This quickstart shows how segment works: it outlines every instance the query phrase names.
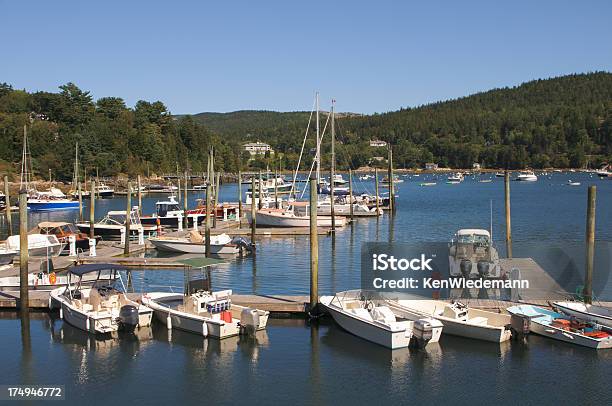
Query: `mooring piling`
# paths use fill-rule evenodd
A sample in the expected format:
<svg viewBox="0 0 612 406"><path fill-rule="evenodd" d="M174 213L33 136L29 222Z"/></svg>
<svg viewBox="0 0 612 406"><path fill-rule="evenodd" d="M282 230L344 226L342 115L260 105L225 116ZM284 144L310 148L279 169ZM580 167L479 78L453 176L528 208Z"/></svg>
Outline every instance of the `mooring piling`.
<svg viewBox="0 0 612 406"><path fill-rule="evenodd" d="M377 213L380 213L379 192L379 181L378 168L375 168L375 189L376 207Z"/></svg>
<svg viewBox="0 0 612 406"><path fill-rule="evenodd" d="M141 175L138 175L137 178L137 185L138 191L137 189L138 206L138 210L140 216L143 212L142 207L142 190Z"/></svg>
<svg viewBox="0 0 612 406"><path fill-rule="evenodd" d="M94 194L95 188L95 181L91 181L90 202L90 220L89 218L90 226L90 238L93 239L95 238L95 192Z"/></svg>
<svg viewBox="0 0 612 406"><path fill-rule="evenodd" d="M210 250L211 240L211 229L210 231L211 225L210 219L211 213L210 209L211 204L211 200L212 186L209 180L206 187L206 203L205 207L206 211L205 226L205 254L207 258L211 256Z"/></svg>
<svg viewBox="0 0 612 406"><path fill-rule="evenodd" d="M256 212L255 189L255 177L253 176L251 180L252 180L251 191L251 204L250 208L251 218L251 241L254 245L255 241L256 231Z"/></svg>
<svg viewBox="0 0 612 406"><path fill-rule="evenodd" d="M79 207L79 221L82 222L83 220L83 204L82 189L81 182L78 182L77 184L77 188Z"/></svg>
<svg viewBox="0 0 612 406"><path fill-rule="evenodd" d="M186 170L184 174L185 180L184 178L185 183L184 190L183 213L183 217L184 227L186 230L188 227L188 174ZM197 223L197 221L194 217L194 221L196 221Z"/></svg>
<svg viewBox="0 0 612 406"><path fill-rule="evenodd" d="M507 169L504 176L505 202L505 210L506 232L506 242L507 258L512 258L512 244L511 221L510 193L510 175Z"/></svg>
<svg viewBox="0 0 612 406"><path fill-rule="evenodd" d="M12 218L10 198L9 188L8 177L6 174L4 177L4 184L5 204L6 208L5 209L5 214L7 221L8 235L11 236L12 234Z"/></svg>
<svg viewBox="0 0 612 406"><path fill-rule="evenodd" d="M587 208L586 231L586 249L585 278L583 295L585 303L590 304L592 303L592 283L594 259L595 239L596 194L596 186L592 185L588 187Z"/></svg>
<svg viewBox="0 0 612 406"><path fill-rule="evenodd" d="M131 182L127 182L127 190L128 192L126 196L126 213L125 232L125 236L124 255L129 255L130 251L130 237L131 215L131 201L132 187Z"/></svg>
<svg viewBox="0 0 612 406"><path fill-rule="evenodd" d="M22 312L27 312L29 308L29 297L28 274L29 249L28 238L27 202L27 192L24 188L19 191L19 224L20 246L20 308Z"/></svg>
<svg viewBox="0 0 612 406"><path fill-rule="evenodd" d="M238 207L239 213L238 211L239 220L241 219L243 215L242 196L242 185L241 178L242 180L241 172L239 169L238 174Z"/></svg>
<svg viewBox="0 0 612 406"><path fill-rule="evenodd" d="M315 314L317 310L318 300L318 244L317 221L317 180L315 175L311 175L310 180L310 249L310 313Z"/></svg>

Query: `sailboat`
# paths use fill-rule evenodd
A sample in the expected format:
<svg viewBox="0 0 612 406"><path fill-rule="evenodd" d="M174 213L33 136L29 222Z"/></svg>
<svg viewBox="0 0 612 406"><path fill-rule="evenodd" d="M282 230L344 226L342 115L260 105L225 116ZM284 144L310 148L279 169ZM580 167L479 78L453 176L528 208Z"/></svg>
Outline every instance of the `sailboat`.
<svg viewBox="0 0 612 406"><path fill-rule="evenodd" d="M27 131L24 125L24 132L21 173L20 189L28 191L29 196L27 202L28 209L35 211L48 211L72 209L78 209L78 202L68 199L64 193L58 188L51 187L46 191L39 191L31 186L31 156L29 150L27 138Z"/></svg>

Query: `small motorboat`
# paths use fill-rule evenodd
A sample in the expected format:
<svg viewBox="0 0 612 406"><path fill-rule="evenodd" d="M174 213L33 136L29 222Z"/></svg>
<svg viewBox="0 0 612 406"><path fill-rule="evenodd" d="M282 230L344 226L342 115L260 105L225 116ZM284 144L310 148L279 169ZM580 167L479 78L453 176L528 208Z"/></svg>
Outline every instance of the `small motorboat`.
<svg viewBox="0 0 612 406"><path fill-rule="evenodd" d="M256 225L266 227L309 227L310 223L309 208L310 206L308 202L291 202L288 208L284 209L264 209L256 211ZM317 216L317 227L331 227L332 221L331 216ZM346 225L346 218L338 215L335 219L335 226L342 227ZM247 218L250 224L252 220L250 212L246 212Z"/></svg>
<svg viewBox="0 0 612 406"><path fill-rule="evenodd" d="M153 310L144 305L131 300L125 295L125 289L119 290L117 286L117 280L122 282L118 272L127 270L127 268L112 264L87 264L70 268L68 272L68 286L51 290L49 308L60 308L60 317L69 324L84 331L96 334L107 334L116 332L120 329L131 330L137 328L149 326L152 320ZM83 276L92 273L97 273L96 281L89 287L84 287L82 282ZM116 277L110 280L101 278L102 272L110 270ZM72 280L73 276L79 278L74 286Z"/></svg>
<svg viewBox="0 0 612 406"><path fill-rule="evenodd" d="M119 239L123 230L125 230L126 219L127 215L125 210L121 211L109 211L105 217L94 225L94 234L101 237L103 239ZM139 230L142 229L145 236L153 234L157 232L157 227L154 225L144 225L140 222L140 218L138 214L138 208L134 207L129 214L130 228L130 235L135 236L139 235ZM89 221L76 224L80 231L84 233L89 233L90 227Z"/></svg>
<svg viewBox="0 0 612 406"><path fill-rule="evenodd" d="M538 180L538 177L535 175L533 171L524 171L519 174L515 180L517 181L528 182L534 182Z"/></svg>
<svg viewBox="0 0 612 406"><path fill-rule="evenodd" d="M156 212L149 216L141 216L140 219L141 224L148 226L156 226L158 221L162 227L163 226L173 228L178 228L179 220L183 222L184 211L179 206L179 204L176 200L175 196L171 195L166 201L156 201ZM193 220L197 218L198 225L202 223L205 218L205 212L200 214L191 214L188 210L187 214L188 222L188 226L193 226Z"/></svg>
<svg viewBox="0 0 612 406"><path fill-rule="evenodd" d="M499 262L499 255L492 243L489 231L482 229L459 229L452 239L449 248L449 272L452 277L477 278L499 278L501 275L501 268Z"/></svg>
<svg viewBox="0 0 612 406"><path fill-rule="evenodd" d="M43 268L46 265L50 269L41 270L41 272L28 273L28 286L29 290L50 291L68 285L69 277L66 273L55 272L52 268L51 262L47 262L42 264ZM10 276L0 277L0 291L19 291L20 285L20 276ZM99 277L100 281L114 281L118 276L110 271L102 271ZM81 282L83 286L88 285L92 285L97 279L96 275L86 273L83 277Z"/></svg>
<svg viewBox="0 0 612 406"><path fill-rule="evenodd" d="M44 211L67 210L78 209L79 205L78 201L67 198L65 194L56 188L51 188L47 191L40 192L36 191L27 199L27 208L33 211Z"/></svg>
<svg viewBox="0 0 612 406"><path fill-rule="evenodd" d="M0 266L8 265L12 263L15 256L19 255L19 251L10 249L4 247L0 247Z"/></svg>
<svg viewBox="0 0 612 406"><path fill-rule="evenodd" d="M510 314L522 316L529 319L530 327L530 331L540 335L568 343L579 345L595 349L603 349L612 348L612 329L580 318L564 316L564 314L532 305L519 305L506 308Z"/></svg>
<svg viewBox="0 0 612 406"><path fill-rule="evenodd" d="M420 186L433 186L437 185L437 182L424 182L420 183Z"/></svg>
<svg viewBox="0 0 612 406"><path fill-rule="evenodd" d="M570 302L556 302L552 303L553 308L559 312L564 314L570 317L574 317L602 325L607 327L612 328L612 308L608 307L582 303L580 302L568 301Z"/></svg>
<svg viewBox="0 0 612 406"><path fill-rule="evenodd" d="M505 177L505 173L501 172L496 172L495 175L497 177Z"/></svg>
<svg viewBox="0 0 612 406"><path fill-rule="evenodd" d="M509 340L512 334L510 329L511 319L509 315L497 313L471 308L459 302L450 303L437 300L418 299L410 300L387 300L388 305L392 310L403 310L408 318L415 319L426 317L433 317L442 323L444 327L443 333L447 334L499 343Z"/></svg>
<svg viewBox="0 0 612 406"><path fill-rule="evenodd" d="M39 232L40 234L55 235L60 242L66 244L64 249L69 248L69 241L71 236L75 236L75 243L77 249L85 250L89 249L89 239L87 234L80 232L74 224L65 222L41 222L34 230L35 232Z"/></svg>
<svg viewBox="0 0 612 406"><path fill-rule="evenodd" d="M570 180L568 180L566 184L568 186L580 186L581 184L581 182L574 181Z"/></svg>
<svg viewBox="0 0 612 406"><path fill-rule="evenodd" d="M232 302L232 290L213 292L199 290L189 295L161 292L151 292L142 295L142 303L154 310L155 317L170 329L174 328L194 333L206 337L212 337L221 339L245 333L252 333L266 328L269 312L237 305Z"/></svg>
<svg viewBox="0 0 612 406"><path fill-rule="evenodd" d="M491 183L492 181L492 179L482 179L477 182L479 183Z"/></svg>
<svg viewBox="0 0 612 406"><path fill-rule="evenodd" d="M391 349L405 348L410 346L423 347L429 343L438 342L443 328L442 323L430 317L426 316L415 321L405 318L402 313L393 311L382 299L373 297L366 292L357 290L337 293L333 296L320 296L320 302L332 316L335 322L348 332L359 337Z"/></svg>
<svg viewBox="0 0 612 406"><path fill-rule="evenodd" d="M447 182L449 184L457 184L463 182L464 178L464 177L462 173L456 173L449 176L448 175Z"/></svg>
<svg viewBox="0 0 612 406"><path fill-rule="evenodd" d="M56 257L60 255L66 244L59 241L55 235L37 234L30 234L27 236L28 240L28 246L29 256L34 257ZM19 252L20 248L20 235L14 235L8 237L4 244L5 251L14 251Z"/></svg>
<svg viewBox="0 0 612 406"><path fill-rule="evenodd" d="M191 230L187 237L169 237L165 236L157 237L150 237L149 241L154 245L157 250L162 251L179 253L206 254L206 245L203 237L197 230ZM252 252L254 248L253 244L241 237L232 238L226 234L219 234L221 235L211 236L210 247L211 254L235 254L248 252Z"/></svg>

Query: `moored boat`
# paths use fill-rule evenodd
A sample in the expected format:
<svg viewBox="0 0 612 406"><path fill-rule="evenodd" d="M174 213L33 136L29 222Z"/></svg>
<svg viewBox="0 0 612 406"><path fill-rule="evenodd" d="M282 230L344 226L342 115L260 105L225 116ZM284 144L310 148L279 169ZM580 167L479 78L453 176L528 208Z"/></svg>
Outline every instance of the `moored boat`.
<svg viewBox="0 0 612 406"><path fill-rule="evenodd" d="M148 239L155 247L158 251L181 253L206 254L206 245L204 240L197 230L191 230L187 237L168 237L164 236L158 237L152 237ZM243 252L250 252L254 249L253 245L241 237L232 238L226 234L219 234L221 235L211 236L210 243L210 254L237 254Z"/></svg>
<svg viewBox="0 0 612 406"><path fill-rule="evenodd" d="M34 257L54 257L59 256L63 249L64 249L65 243L60 242L55 235L37 234L30 234L27 236L28 242L28 246L29 256ZM4 244L6 250L19 252L20 248L20 235L14 235L8 237Z"/></svg>
<svg viewBox="0 0 612 406"><path fill-rule="evenodd" d="M608 307L595 305L572 301L567 302L553 302L552 305L557 311L571 317L579 318L591 322L600 324L600 325L612 328L612 308Z"/></svg>

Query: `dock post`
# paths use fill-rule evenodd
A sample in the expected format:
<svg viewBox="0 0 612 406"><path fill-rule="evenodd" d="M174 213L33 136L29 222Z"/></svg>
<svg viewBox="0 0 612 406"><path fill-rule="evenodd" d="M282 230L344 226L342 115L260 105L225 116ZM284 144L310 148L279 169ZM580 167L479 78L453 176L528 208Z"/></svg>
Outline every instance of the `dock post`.
<svg viewBox="0 0 612 406"><path fill-rule="evenodd" d="M259 185L258 192L258 208L260 211L263 207L263 183L262 172L263 171L259 170L259 180L258 187Z"/></svg>
<svg viewBox="0 0 612 406"><path fill-rule="evenodd" d="M128 181L127 188L128 192L126 198L126 213L125 232L125 236L124 255L129 255L130 251L130 240L131 206L131 195L132 193L131 182Z"/></svg>
<svg viewBox="0 0 612 406"><path fill-rule="evenodd" d="M95 181L91 181L90 202L90 238L94 239L95 235L95 192L94 194L95 188Z"/></svg>
<svg viewBox="0 0 612 406"><path fill-rule="evenodd" d="M378 168L375 168L375 190L376 206L377 214L378 216L380 212L379 193L379 185Z"/></svg>
<svg viewBox="0 0 612 406"><path fill-rule="evenodd" d="M335 184L334 180L335 176L335 163L336 159L335 152L335 115L334 110L336 101L332 100L331 113L331 153L330 176L330 203L331 225L331 230L334 234L336 229L335 206ZM351 203L349 200L349 204Z"/></svg>
<svg viewBox="0 0 612 406"><path fill-rule="evenodd" d="M317 216L317 203L316 199L317 195L317 182L316 175L311 175L310 180L310 260L310 305L309 314L313 315L317 313L318 297L318 239Z"/></svg>
<svg viewBox="0 0 612 406"><path fill-rule="evenodd" d="M20 310L27 313L29 310L29 298L28 275L28 265L29 257L27 209L27 191L23 189L19 191L19 222L20 244Z"/></svg>
<svg viewBox="0 0 612 406"><path fill-rule="evenodd" d="M211 213L210 212L211 200L212 186L211 182L207 182L206 193L206 207L205 205L206 210L205 227L205 254L207 258L211 256L210 250L211 238L211 232L210 228L211 226L210 217Z"/></svg>
<svg viewBox="0 0 612 406"><path fill-rule="evenodd" d="M586 226L586 258L584 290L583 289L584 302L588 304L592 304L592 281L594 260L595 238L595 226L596 204L596 186L591 185L588 189L587 217Z"/></svg>
<svg viewBox="0 0 612 406"><path fill-rule="evenodd" d="M352 169L349 168L349 210L351 222L351 224L354 218L353 195L352 176Z"/></svg>
<svg viewBox="0 0 612 406"><path fill-rule="evenodd" d="M83 220L83 208L82 189L81 184L82 183L78 182L77 187L78 198L79 204L79 221L82 222Z"/></svg>
<svg viewBox="0 0 612 406"><path fill-rule="evenodd" d="M182 228L187 229L188 227L188 179L188 175L186 170L185 172L185 176L184 197L184 205L183 203L184 209L184 216L183 214L184 227Z"/></svg>
<svg viewBox="0 0 612 406"><path fill-rule="evenodd" d="M243 215L242 198L242 185L241 181L242 177L241 175L241 171L239 169L238 174L238 219L236 220L240 221L241 216Z"/></svg>
<svg viewBox="0 0 612 406"><path fill-rule="evenodd" d="M506 170L504 178L505 196L505 208L506 230L506 240L507 258L512 258L512 244L511 221L510 194L510 176L508 170Z"/></svg>
<svg viewBox="0 0 612 406"><path fill-rule="evenodd" d="M5 203L6 207L5 210L5 214L7 219L8 235L9 236L13 235L12 234L12 219L10 199L9 188L8 177L6 174L4 177L4 183Z"/></svg>
<svg viewBox="0 0 612 406"><path fill-rule="evenodd" d="M137 178L137 189L138 207L139 215L142 215L143 212L142 207L142 193L141 189L142 189L141 179L141 175L138 175Z"/></svg>
<svg viewBox="0 0 612 406"><path fill-rule="evenodd" d="M252 196L251 203L250 211L251 213L251 243L255 244L256 226L256 219L255 186L255 178L253 175L252 180L252 184L251 189L252 193L251 198Z"/></svg>
<svg viewBox="0 0 612 406"><path fill-rule="evenodd" d="M389 195L389 207L390 213L393 213L395 209L395 198L394 187L393 170L392 151L391 146L389 143L388 156L388 171Z"/></svg>

